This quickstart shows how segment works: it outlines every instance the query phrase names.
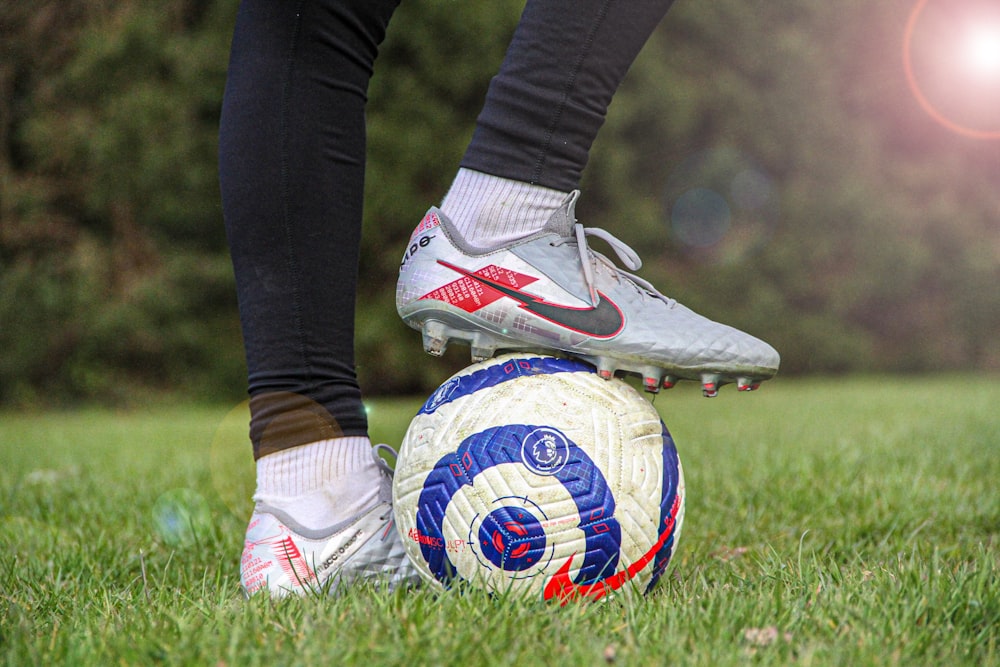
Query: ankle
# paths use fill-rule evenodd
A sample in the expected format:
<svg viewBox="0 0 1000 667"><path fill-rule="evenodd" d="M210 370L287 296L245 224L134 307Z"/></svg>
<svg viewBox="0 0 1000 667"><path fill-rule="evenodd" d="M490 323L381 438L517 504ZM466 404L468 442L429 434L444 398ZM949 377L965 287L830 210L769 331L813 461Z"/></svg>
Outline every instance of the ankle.
<svg viewBox="0 0 1000 667"><path fill-rule="evenodd" d="M260 458L257 462L257 484L254 501L283 510L306 528L315 529L328 527L362 512L378 503L382 474L373 457L370 441L367 437L347 437L320 441L276 452Z"/></svg>
<svg viewBox="0 0 1000 667"><path fill-rule="evenodd" d="M458 173L440 207L452 223L455 229L469 245L489 249L501 247L541 230L566 199L567 194L557 190L521 181L503 178L463 168Z"/></svg>

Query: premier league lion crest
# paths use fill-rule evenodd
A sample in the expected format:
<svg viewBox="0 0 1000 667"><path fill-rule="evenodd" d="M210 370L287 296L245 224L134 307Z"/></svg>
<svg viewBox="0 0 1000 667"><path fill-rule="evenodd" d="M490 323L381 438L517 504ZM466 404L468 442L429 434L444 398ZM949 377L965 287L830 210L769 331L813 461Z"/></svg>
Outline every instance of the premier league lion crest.
<svg viewBox="0 0 1000 667"><path fill-rule="evenodd" d="M525 436L521 448L521 461L532 471L540 475L552 475L557 473L566 463L569 451L569 443L566 437L556 429L549 427L540 427Z"/></svg>

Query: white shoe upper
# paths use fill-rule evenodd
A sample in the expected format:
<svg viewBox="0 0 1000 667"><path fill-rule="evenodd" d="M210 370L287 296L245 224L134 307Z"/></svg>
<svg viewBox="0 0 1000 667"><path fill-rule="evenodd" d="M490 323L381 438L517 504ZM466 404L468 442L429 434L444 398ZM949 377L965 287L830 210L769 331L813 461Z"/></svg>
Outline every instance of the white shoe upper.
<svg viewBox="0 0 1000 667"><path fill-rule="evenodd" d="M710 320L659 293L652 285L588 248L586 237L595 235L609 243L624 266L636 271L642 263L630 248L603 230L582 227L573 219L575 192L540 232L504 248L488 250L467 247L440 210L432 208L414 232L401 267L397 290L397 310L408 325L425 333L425 347L433 353L440 340L458 339L472 343L474 358L490 356L498 349L523 349L559 351L580 357L596 365L603 375L622 369L646 377L647 388L681 378L741 383L741 388L750 388L778 372L779 355L770 345L737 329Z"/></svg>
<svg viewBox="0 0 1000 667"><path fill-rule="evenodd" d="M274 598L291 594L330 593L355 581L370 580L393 588L400 585L415 585L420 581L419 574L409 560L395 525L391 500L391 479L386 475L380 489L380 501L370 509L348 520L321 530L311 530L300 525L288 513L258 503L248 526L241 562L241 583L247 596L267 589Z"/></svg>

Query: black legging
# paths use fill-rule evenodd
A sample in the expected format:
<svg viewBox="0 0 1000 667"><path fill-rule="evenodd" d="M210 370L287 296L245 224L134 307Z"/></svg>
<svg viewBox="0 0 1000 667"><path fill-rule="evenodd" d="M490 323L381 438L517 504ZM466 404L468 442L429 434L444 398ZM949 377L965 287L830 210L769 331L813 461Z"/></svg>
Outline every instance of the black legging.
<svg viewBox="0 0 1000 667"><path fill-rule="evenodd" d="M367 424L354 369L354 322L365 165L365 104L375 56L398 0L242 0L236 24L220 129L220 174L225 222L235 273L249 375L254 456L330 437L367 434ZM627 70L673 0L528 0L500 71L492 83L461 167L566 191L576 188L611 99Z"/></svg>

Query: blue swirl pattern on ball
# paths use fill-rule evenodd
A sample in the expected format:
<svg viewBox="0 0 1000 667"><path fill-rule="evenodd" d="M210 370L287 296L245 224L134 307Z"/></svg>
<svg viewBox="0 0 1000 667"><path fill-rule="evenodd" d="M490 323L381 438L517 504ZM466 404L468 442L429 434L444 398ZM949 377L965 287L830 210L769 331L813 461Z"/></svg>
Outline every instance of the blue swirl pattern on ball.
<svg viewBox="0 0 1000 667"><path fill-rule="evenodd" d="M570 372L594 372L594 368L579 360L549 357L515 359L505 364L490 366L470 374L452 378L437 389L424 404L418 414L431 414L444 405L460 398L519 377Z"/></svg>
<svg viewBox="0 0 1000 667"><path fill-rule="evenodd" d="M447 585L457 574L445 551L437 545L444 544L443 523L446 510L453 497L465 486L473 484L477 475L492 467L503 464L524 465L522 448L538 430L558 431L549 427L521 424L511 424L490 428L467 437L454 452L441 458L427 477L419 499L416 523L418 533L423 536L421 552L430 570L438 580ZM559 481L576 504L580 519L578 528L583 532L586 546L583 563L576 581L584 582L598 579L614 571L618 564L621 527L614 517L615 500L603 475L586 453L568 438L559 433L565 441L566 459L550 476ZM531 566L527 559L537 561L545 550L544 531L530 529L522 533L501 521L492 524L501 538L495 543L490 532L490 544L482 551L490 561L505 570L521 570ZM488 555L496 551L498 563ZM499 515L495 510L490 516Z"/></svg>

